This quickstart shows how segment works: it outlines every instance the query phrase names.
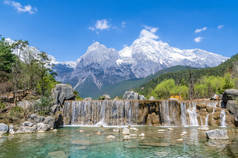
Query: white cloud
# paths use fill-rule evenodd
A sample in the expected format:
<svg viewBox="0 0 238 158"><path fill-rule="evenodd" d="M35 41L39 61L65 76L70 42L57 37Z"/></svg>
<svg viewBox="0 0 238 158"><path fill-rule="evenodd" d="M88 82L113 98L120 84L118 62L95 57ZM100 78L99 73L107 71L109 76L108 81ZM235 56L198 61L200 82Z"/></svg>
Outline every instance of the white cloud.
<svg viewBox="0 0 238 158"><path fill-rule="evenodd" d="M8 5L14 8L19 12L27 13L32 14L36 13L37 12L37 8L34 7L34 8L30 5L23 5L20 3L15 1L9 0L4 0L4 4Z"/></svg>
<svg viewBox="0 0 238 158"><path fill-rule="evenodd" d="M124 28L126 27L126 22L124 21L121 22L121 27Z"/></svg>
<svg viewBox="0 0 238 158"><path fill-rule="evenodd" d="M223 25L218 25L217 28L218 29L220 30L221 29L225 26Z"/></svg>
<svg viewBox="0 0 238 158"><path fill-rule="evenodd" d="M154 27L146 26L143 27L145 28L141 30L140 34L140 38L153 39L157 39L160 37L155 34L157 32L158 28Z"/></svg>
<svg viewBox="0 0 238 158"><path fill-rule="evenodd" d="M203 37L196 37L195 39L194 37L194 42L198 43L202 41L203 39Z"/></svg>
<svg viewBox="0 0 238 158"><path fill-rule="evenodd" d="M207 27L202 27L204 28L197 29L193 32L198 33L208 30L207 29Z"/></svg>
<svg viewBox="0 0 238 158"><path fill-rule="evenodd" d="M109 29L112 27L108 24L110 23L105 19L101 19L103 20L97 20L95 26L91 26L90 25L89 30L93 31L100 30L100 31Z"/></svg>
<svg viewBox="0 0 238 158"><path fill-rule="evenodd" d="M148 30L153 33L157 32L159 28L149 26L145 25L144 24L144 28L147 30Z"/></svg>

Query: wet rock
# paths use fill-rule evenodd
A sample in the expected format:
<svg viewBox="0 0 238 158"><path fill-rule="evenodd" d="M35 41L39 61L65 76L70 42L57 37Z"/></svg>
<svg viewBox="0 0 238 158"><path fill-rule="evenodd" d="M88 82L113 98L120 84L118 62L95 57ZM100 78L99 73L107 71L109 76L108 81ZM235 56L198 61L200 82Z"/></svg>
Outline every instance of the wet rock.
<svg viewBox="0 0 238 158"><path fill-rule="evenodd" d="M36 132L37 128L37 126L35 125L31 126L33 127L25 126L20 126L18 130L17 129L16 133L32 133Z"/></svg>
<svg viewBox="0 0 238 158"><path fill-rule="evenodd" d="M163 129L159 129L158 132L165 132L167 130Z"/></svg>
<svg viewBox="0 0 238 158"><path fill-rule="evenodd" d="M54 114L55 114L59 107L59 106L60 105L57 104L53 105L50 109L51 113Z"/></svg>
<svg viewBox="0 0 238 158"><path fill-rule="evenodd" d="M74 98L75 96L73 92L74 91L71 85L65 84L57 84L55 88L53 90L53 96L55 104L59 104L61 105L63 104L65 100L69 100Z"/></svg>
<svg viewBox="0 0 238 158"><path fill-rule="evenodd" d="M9 126L3 123L0 123L0 135L7 133L9 129L8 127Z"/></svg>
<svg viewBox="0 0 238 158"><path fill-rule="evenodd" d="M238 100L238 89L228 89L224 91L222 99L225 103L226 102L229 100Z"/></svg>
<svg viewBox="0 0 238 158"><path fill-rule="evenodd" d="M129 135L130 133L129 129L127 128L123 128L122 133L124 135Z"/></svg>
<svg viewBox="0 0 238 158"><path fill-rule="evenodd" d="M205 126L201 126L203 127L199 127L198 129L204 131L210 130L209 129L209 127Z"/></svg>
<svg viewBox="0 0 238 158"><path fill-rule="evenodd" d="M133 131L138 131L138 129L134 127L133 127L129 129Z"/></svg>
<svg viewBox="0 0 238 158"><path fill-rule="evenodd" d="M123 140L129 140L131 137L129 135L125 135L124 137L123 135Z"/></svg>
<svg viewBox="0 0 238 158"><path fill-rule="evenodd" d="M229 140L219 140L209 139L207 143L205 144L211 147L214 147L219 149L223 149L230 143Z"/></svg>
<svg viewBox="0 0 238 158"><path fill-rule="evenodd" d="M160 157L164 157L168 155L168 152L160 151L162 152L155 152L155 155Z"/></svg>
<svg viewBox="0 0 238 158"><path fill-rule="evenodd" d="M139 134L139 137L144 137L145 135L146 134L143 133Z"/></svg>
<svg viewBox="0 0 238 158"><path fill-rule="evenodd" d="M49 116L45 117L45 118L43 123L49 125L50 129L53 129L54 128L55 120L53 117Z"/></svg>
<svg viewBox="0 0 238 158"><path fill-rule="evenodd" d="M137 137L137 134L130 134L129 136L134 138Z"/></svg>
<svg viewBox="0 0 238 158"><path fill-rule="evenodd" d="M142 146L146 146L159 147L166 147L172 145L170 143L160 142L143 142L138 144Z"/></svg>
<svg viewBox="0 0 238 158"><path fill-rule="evenodd" d="M206 132L206 135L208 139L218 139L216 140L221 139L222 141L222 139L226 140L224 139L229 139L228 135L227 134L227 130L223 129L216 129L214 130L210 130Z"/></svg>
<svg viewBox="0 0 238 158"><path fill-rule="evenodd" d="M72 144L77 145L82 145L87 146L91 145L91 142L86 140L74 140L73 139Z"/></svg>
<svg viewBox="0 0 238 158"><path fill-rule="evenodd" d="M112 132L117 132L121 131L117 128L112 130L114 131Z"/></svg>
<svg viewBox="0 0 238 158"><path fill-rule="evenodd" d="M238 149L237 151L238 143L238 139L233 140L227 147L227 151L228 150L230 156L233 157L238 157Z"/></svg>
<svg viewBox="0 0 238 158"><path fill-rule="evenodd" d="M25 126L32 127L34 124L33 123L29 121L25 121L25 123L24 121L22 125Z"/></svg>
<svg viewBox="0 0 238 158"><path fill-rule="evenodd" d="M40 132L44 132L50 130L50 125L42 123L38 123L36 124L37 128L37 131Z"/></svg>
<svg viewBox="0 0 238 158"><path fill-rule="evenodd" d="M48 156L51 158L68 158L68 156L66 155L64 151L56 151L48 153Z"/></svg>
<svg viewBox="0 0 238 158"><path fill-rule="evenodd" d="M232 114L233 114L233 115L235 118L235 124L238 128L238 100L228 100L226 106L227 110Z"/></svg>
<svg viewBox="0 0 238 158"><path fill-rule="evenodd" d="M115 139L116 137L112 135L110 135L105 138L109 139Z"/></svg>

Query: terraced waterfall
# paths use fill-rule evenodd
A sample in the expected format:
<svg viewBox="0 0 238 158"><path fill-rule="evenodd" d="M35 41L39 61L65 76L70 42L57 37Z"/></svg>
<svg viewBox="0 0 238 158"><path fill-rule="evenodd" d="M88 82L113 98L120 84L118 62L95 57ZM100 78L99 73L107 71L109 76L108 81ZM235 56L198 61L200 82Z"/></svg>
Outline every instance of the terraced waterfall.
<svg viewBox="0 0 238 158"><path fill-rule="evenodd" d="M65 102L63 110L64 122L65 125L92 126L113 126L136 125L177 126L228 126L233 124L233 118L226 110L221 108L220 101L200 100L187 101L165 100L148 101L134 100L92 100L90 101L69 101Z"/></svg>

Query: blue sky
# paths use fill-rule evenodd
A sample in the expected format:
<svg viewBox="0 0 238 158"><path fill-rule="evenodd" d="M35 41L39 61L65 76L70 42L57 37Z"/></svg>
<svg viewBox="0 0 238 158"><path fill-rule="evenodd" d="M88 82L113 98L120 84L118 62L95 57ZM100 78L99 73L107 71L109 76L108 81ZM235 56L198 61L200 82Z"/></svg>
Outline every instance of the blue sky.
<svg viewBox="0 0 238 158"><path fill-rule="evenodd" d="M139 35L144 26L155 27L159 29L156 33L162 41L167 42L172 46L182 49L196 48L200 48L230 57L238 52L238 0L83 0L4 0L0 0L0 33L4 36L17 40L19 39L28 40L31 45L56 57L57 60L62 61L75 60L81 56L94 41L98 41L108 47L116 48L118 51L126 45L130 45Z"/></svg>

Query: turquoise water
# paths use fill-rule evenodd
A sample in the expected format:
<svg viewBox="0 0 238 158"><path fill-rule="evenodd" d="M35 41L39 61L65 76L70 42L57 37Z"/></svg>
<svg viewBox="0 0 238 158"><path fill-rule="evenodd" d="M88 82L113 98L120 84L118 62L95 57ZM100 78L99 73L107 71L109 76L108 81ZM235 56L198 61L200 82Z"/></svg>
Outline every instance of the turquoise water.
<svg viewBox="0 0 238 158"><path fill-rule="evenodd" d="M138 135L143 132L146 137L137 137L127 140L123 140L123 135L117 132L113 132L113 128L89 128L85 127L77 128L71 128L69 127L60 129L55 132L52 131L44 133L28 134L24 134L0 138L0 157L3 158L74 158L86 158L90 157L105 158L127 158L131 157L140 158L145 158L164 157L168 158L173 157L182 158L207 158L212 157L223 158L230 157L229 153L225 147L213 147L209 145L206 139L204 131L201 131L196 128L175 128L168 130L167 128L151 127L137 127L139 131L130 132ZM116 139L108 139L107 135L114 135ZM159 133L158 129L162 129Z"/></svg>

